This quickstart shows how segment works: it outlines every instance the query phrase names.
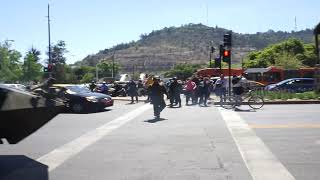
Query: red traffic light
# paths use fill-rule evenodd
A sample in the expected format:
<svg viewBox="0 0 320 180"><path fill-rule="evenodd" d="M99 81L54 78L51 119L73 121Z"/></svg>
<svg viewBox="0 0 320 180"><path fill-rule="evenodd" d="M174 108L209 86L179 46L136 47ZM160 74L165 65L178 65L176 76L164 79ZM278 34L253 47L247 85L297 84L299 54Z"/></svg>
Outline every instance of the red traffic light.
<svg viewBox="0 0 320 180"><path fill-rule="evenodd" d="M51 72L53 67L53 65L52 64L48 64L48 71Z"/></svg>
<svg viewBox="0 0 320 180"><path fill-rule="evenodd" d="M223 55L225 57L230 57L231 52L229 51L231 50L224 50Z"/></svg>

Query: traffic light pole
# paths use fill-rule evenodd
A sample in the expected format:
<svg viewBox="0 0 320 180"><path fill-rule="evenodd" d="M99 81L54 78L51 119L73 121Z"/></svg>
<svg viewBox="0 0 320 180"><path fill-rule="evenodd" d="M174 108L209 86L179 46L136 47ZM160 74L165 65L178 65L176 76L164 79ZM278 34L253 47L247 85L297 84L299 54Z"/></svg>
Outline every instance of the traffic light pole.
<svg viewBox="0 0 320 180"><path fill-rule="evenodd" d="M212 57L212 54L210 50L209 57L209 68L213 67L212 66L212 59L211 61Z"/></svg>
<svg viewBox="0 0 320 180"><path fill-rule="evenodd" d="M230 60L228 62L228 70L229 72L228 71L229 77L229 82L228 95L231 96L231 53L230 56Z"/></svg>
<svg viewBox="0 0 320 180"><path fill-rule="evenodd" d="M232 52L231 54L232 46L232 31L229 31L228 33L224 35L224 48L228 51L226 51L229 57L228 63L228 67L229 81L229 86L228 91L229 97L231 94L231 58L232 60L231 56Z"/></svg>
<svg viewBox="0 0 320 180"><path fill-rule="evenodd" d="M209 68L212 68L212 54L214 53L215 49L212 45L210 48L209 61Z"/></svg>
<svg viewBox="0 0 320 180"><path fill-rule="evenodd" d="M315 46L317 58L317 64L320 64L319 47L319 41L318 37L319 39L319 34L315 34Z"/></svg>

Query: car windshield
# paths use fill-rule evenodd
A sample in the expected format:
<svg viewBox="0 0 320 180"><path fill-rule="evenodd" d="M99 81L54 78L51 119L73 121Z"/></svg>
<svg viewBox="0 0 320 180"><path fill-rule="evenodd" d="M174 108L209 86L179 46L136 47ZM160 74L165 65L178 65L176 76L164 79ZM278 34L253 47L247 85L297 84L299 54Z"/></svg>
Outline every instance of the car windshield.
<svg viewBox="0 0 320 180"><path fill-rule="evenodd" d="M91 93L91 91L87 88L83 86L66 86L65 88L73 92L80 93Z"/></svg>

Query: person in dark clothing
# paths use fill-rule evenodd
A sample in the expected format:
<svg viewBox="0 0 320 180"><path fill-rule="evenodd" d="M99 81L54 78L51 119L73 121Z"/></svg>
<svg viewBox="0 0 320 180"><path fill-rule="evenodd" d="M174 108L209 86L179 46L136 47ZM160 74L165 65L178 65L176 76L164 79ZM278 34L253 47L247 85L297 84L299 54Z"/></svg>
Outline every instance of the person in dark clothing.
<svg viewBox="0 0 320 180"><path fill-rule="evenodd" d="M208 78L204 78L203 81L201 81L199 85L199 89L200 97L199 106L200 106L202 102L204 106L207 106L207 101L210 95L210 82Z"/></svg>
<svg viewBox="0 0 320 180"><path fill-rule="evenodd" d="M169 85L170 103L170 107L173 107L173 103L179 104L179 107L181 107L181 101L180 94L181 90L179 89L182 89L180 84L178 83L177 78L173 78L173 82Z"/></svg>
<svg viewBox="0 0 320 180"><path fill-rule="evenodd" d="M164 94L166 94L168 96L167 92L164 86L159 84L159 78L155 77L153 79L154 82L153 83L148 89L150 93L151 100L153 105L154 113L155 118L159 119L160 118L160 114L161 112L166 106L164 99Z"/></svg>
<svg viewBox="0 0 320 180"><path fill-rule="evenodd" d="M138 94L137 89L138 91L137 86L137 85L132 79L128 84L128 91L127 89L128 94L131 98L131 103L134 103L134 96L136 99L137 104L138 102Z"/></svg>
<svg viewBox="0 0 320 180"><path fill-rule="evenodd" d="M89 88L91 91L92 92L95 90L96 86L95 82L93 80L89 86Z"/></svg>

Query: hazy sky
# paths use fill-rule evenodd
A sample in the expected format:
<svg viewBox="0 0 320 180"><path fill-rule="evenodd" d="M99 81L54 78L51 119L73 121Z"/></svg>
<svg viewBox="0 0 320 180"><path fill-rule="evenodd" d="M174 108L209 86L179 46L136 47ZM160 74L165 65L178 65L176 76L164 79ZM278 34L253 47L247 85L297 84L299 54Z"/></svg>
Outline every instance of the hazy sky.
<svg viewBox="0 0 320 180"><path fill-rule="evenodd" d="M51 38L54 43L60 40L65 40L69 52L67 55L68 59L67 63L72 63L83 58L88 55L96 53L100 50L111 47L122 42L127 42L139 39L140 34L149 32L171 26L178 26L190 23L201 23L212 27L217 26L233 30L234 32L247 33L263 32L270 29L288 31L294 30L294 19L297 18L297 29L313 28L316 24L320 22L320 0L228 0L197 0L89 0L1 0L0 7L0 42L7 40L13 40L12 47L24 54L29 49L33 46L41 51L45 59L45 52L48 44L47 23L46 17L47 13L47 4L50 3L51 25Z"/></svg>

